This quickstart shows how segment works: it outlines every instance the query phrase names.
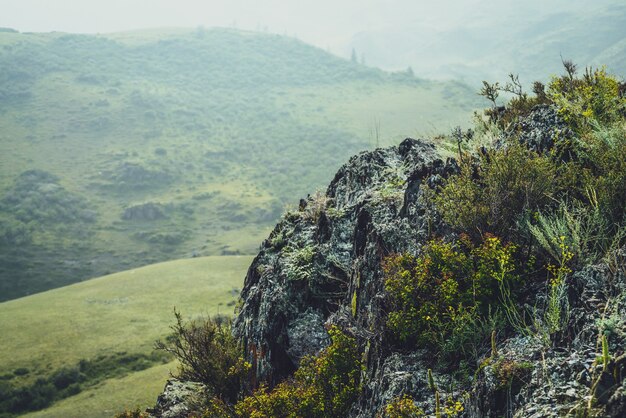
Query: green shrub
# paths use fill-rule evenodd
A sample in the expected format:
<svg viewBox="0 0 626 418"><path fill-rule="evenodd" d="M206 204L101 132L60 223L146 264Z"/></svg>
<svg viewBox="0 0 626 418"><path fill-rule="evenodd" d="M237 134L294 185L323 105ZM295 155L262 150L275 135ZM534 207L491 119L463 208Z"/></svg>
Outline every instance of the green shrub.
<svg viewBox="0 0 626 418"><path fill-rule="evenodd" d="M568 74L560 77L554 77L549 84L546 93L548 99L558 107L558 112L569 125L579 132L589 129L594 121L607 124L620 120L626 110L626 97L620 97L619 91L620 85L617 79L607 73L605 67L594 70L587 68L582 78L574 78L574 72L568 70Z"/></svg>
<svg viewBox="0 0 626 418"><path fill-rule="evenodd" d="M65 389L71 385L76 384L84 380L85 380L85 376L81 373L79 367L73 367L71 368L63 368L56 372L52 375L51 380L55 387L59 390Z"/></svg>
<svg viewBox="0 0 626 418"><path fill-rule="evenodd" d="M534 106L549 102L545 93L545 86L539 82L535 82L533 86L534 97L529 96L523 91L519 76L511 73L509 76L509 81L503 85L497 82L493 84L483 81L483 87L480 91L479 94L492 102L492 106L484 111L485 115L489 117L490 122L495 124L502 129L508 129L511 125L522 117L528 115ZM498 107L496 101L501 91L503 91L513 95L505 107Z"/></svg>
<svg viewBox="0 0 626 418"><path fill-rule="evenodd" d="M360 377L361 367L360 358L355 339L346 335L336 327L332 327L329 332L332 341L331 345L315 357L308 357L303 359L293 378L279 384L272 390L268 391L266 386L262 386L251 395L238 402L235 408L237 416L250 418L309 417L316 417L325 418L345 416L360 391Z"/></svg>
<svg viewBox="0 0 626 418"><path fill-rule="evenodd" d="M415 405L413 398L405 394L403 396L394 398L392 401L385 406L385 418L417 418L425 416L425 414L423 410Z"/></svg>
<svg viewBox="0 0 626 418"><path fill-rule="evenodd" d="M565 75L558 77L553 77L547 87L542 82L534 82L533 87L534 96L530 96L523 91L517 75L509 74L510 81L503 85L498 82L491 84L483 80L483 87L479 93L493 104L484 112L490 122L505 130L521 118L529 114L533 107L539 104L549 104L557 107L559 114L574 131L581 133L587 130L596 122L607 124L620 120L626 113L626 97L620 94L621 85L617 78L608 74L605 68L593 69L587 68L582 77L576 77L577 67L570 61L564 61ZM514 95L504 107L498 107L496 101L501 91Z"/></svg>
<svg viewBox="0 0 626 418"><path fill-rule="evenodd" d="M487 233L511 239L518 220L525 212L541 209L554 203L553 197L560 189L559 179L555 165L549 158L527 149L521 144L511 142L507 147L482 154L473 161L468 160L461 164L461 172L446 179L434 198L435 206L447 223L477 239Z"/></svg>
<svg viewBox="0 0 626 418"><path fill-rule="evenodd" d="M586 173L585 185L588 190L592 191L595 202L602 211L603 216L610 222L616 225L623 224L626 220L626 121L622 120L622 122L611 125L595 125L592 131L584 135L582 141L584 145L584 163L587 168Z"/></svg>
<svg viewBox="0 0 626 418"><path fill-rule="evenodd" d="M574 256L566 242L564 235L558 238L559 253L557 258L556 258L558 265L548 264L547 269L550 275L548 283L548 297L544 317L548 332L551 334L559 331L566 326L569 318L569 302L567 298L567 285L565 281L568 274L572 272L569 264Z"/></svg>
<svg viewBox="0 0 626 418"><path fill-rule="evenodd" d="M558 197L563 200L555 211L549 208L528 218L525 225L545 252L555 259L559 259L559 251L560 236L565 237L566 243L575 255L574 264L592 263L623 245L626 240L626 215L626 127L623 123L610 126L602 126L594 123L593 129L583 135L578 143L575 163L566 164L560 173L569 177L564 183L570 183L567 194L563 193Z"/></svg>
<svg viewBox="0 0 626 418"><path fill-rule="evenodd" d="M390 297L392 309L388 316L387 325L401 341L414 340L427 344L440 340L439 334L450 334L451 320L464 311L465 307L472 302L470 295L466 288L461 287L465 278L470 274L471 262L466 254L453 244L432 239L424 248L421 256L415 257L409 254L391 256L384 260L383 269L385 276L385 287Z"/></svg>
<svg viewBox="0 0 626 418"><path fill-rule="evenodd" d="M173 354L180 362L179 369L176 377L186 380L204 383L213 394L227 401L234 402L237 398L241 383L246 376L251 366L243 360L240 345L231 334L231 320L203 318L184 323L180 312L174 311L176 322L171 328L173 333L166 342L156 341L155 348Z"/></svg>
<svg viewBox="0 0 626 418"><path fill-rule="evenodd" d="M21 367L14 370L13 373L16 376L21 376L28 375L30 372L29 368Z"/></svg>
<svg viewBox="0 0 626 418"><path fill-rule="evenodd" d="M515 246L511 244L504 245L497 237L488 237L478 246L474 247L468 237L458 242L448 243L436 239L427 242L418 258L409 254L393 255L384 260L385 288L389 297L390 309L387 319L387 326L402 345L417 343L436 350L445 359L453 359L477 353L476 346L487 340L492 330L483 325L493 319L492 311L502 310L515 326L517 311L514 291L517 284L516 265L514 257Z"/></svg>

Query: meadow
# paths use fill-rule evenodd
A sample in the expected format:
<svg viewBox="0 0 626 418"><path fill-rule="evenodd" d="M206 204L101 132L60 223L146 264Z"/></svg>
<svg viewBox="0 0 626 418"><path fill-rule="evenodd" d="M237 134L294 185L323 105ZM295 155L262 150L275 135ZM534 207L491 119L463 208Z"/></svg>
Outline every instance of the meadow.
<svg viewBox="0 0 626 418"><path fill-rule="evenodd" d="M176 370L171 358L153 351L154 341L167 336L174 321L173 309L177 308L187 319L200 316L229 315L233 313L246 270L251 261L249 256L213 256L166 262L98 278L0 304L0 335L4 336L0 350L0 391L4 391L3 402L7 400L6 394L17 388L35 387L39 379L47 379L62 389L78 384L76 392L63 403L80 412L77 402L88 402L84 408L92 408L95 401L103 408L122 407L134 407L135 401L146 407L154 402L168 375L167 370ZM137 387L129 392L123 383L135 373L152 376L148 385ZM71 384L57 383L63 376ZM63 413L50 416L68 416Z"/></svg>

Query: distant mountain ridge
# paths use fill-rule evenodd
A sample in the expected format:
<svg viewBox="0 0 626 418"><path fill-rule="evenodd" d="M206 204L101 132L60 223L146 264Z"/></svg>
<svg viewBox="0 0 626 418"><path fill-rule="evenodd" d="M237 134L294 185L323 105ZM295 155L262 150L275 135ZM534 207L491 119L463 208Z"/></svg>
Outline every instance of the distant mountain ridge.
<svg viewBox="0 0 626 418"><path fill-rule="evenodd" d="M528 86L535 80L546 81L547 76L559 74L561 66L560 56L578 63L580 67L606 65L611 73L626 76L626 55L624 47L626 40L626 5L619 1L605 0L592 4L580 1L549 3L535 1L513 4L509 2L481 1L472 6L467 6L468 12L464 19L447 27L428 26L417 19L410 24L355 34L347 48L353 48L366 56L369 63L384 68L405 68L410 64L416 73L426 77L441 79L459 79L474 84L482 80L495 81L503 79L509 72L513 71L520 74L520 79Z"/></svg>

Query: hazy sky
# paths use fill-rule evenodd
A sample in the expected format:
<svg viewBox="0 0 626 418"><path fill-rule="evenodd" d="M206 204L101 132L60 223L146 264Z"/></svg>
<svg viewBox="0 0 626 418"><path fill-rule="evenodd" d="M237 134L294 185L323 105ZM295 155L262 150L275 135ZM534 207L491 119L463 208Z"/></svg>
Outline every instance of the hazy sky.
<svg viewBox="0 0 626 418"><path fill-rule="evenodd" d="M598 12L603 8L622 4L623 0L537 0L0 0L0 27L9 27L24 32L106 33L149 28L215 26L264 31L292 36L346 58L350 57L353 47L366 64L390 70L404 70L410 65L420 77L438 79L454 78L469 81L505 77L513 68L531 80L546 72L551 74L560 70L560 54L577 58L582 65L607 63L601 47L587 48L587 43L565 44L570 37L566 29L560 32L568 23L575 33L589 31L589 38L596 38L598 33L620 31L617 27L605 28L571 25L571 20ZM524 60L533 51L538 51L540 58L549 62L534 63L536 59ZM526 68L543 66L542 70L525 74ZM614 40L616 33L604 36ZM535 32L535 24L539 24L539 33Z"/></svg>
<svg viewBox="0 0 626 418"><path fill-rule="evenodd" d="M294 35L305 41L333 50L347 44L353 35L362 31L381 30L396 26L419 25L441 30L456 25L472 25L472 20L493 14L506 14L508 8L523 3L524 7L547 8L569 4L566 0L539 1L533 0L439 0L207 0L0 0L0 26L35 32L58 31L81 33L102 33L156 27L235 26L242 29L267 30L276 33Z"/></svg>

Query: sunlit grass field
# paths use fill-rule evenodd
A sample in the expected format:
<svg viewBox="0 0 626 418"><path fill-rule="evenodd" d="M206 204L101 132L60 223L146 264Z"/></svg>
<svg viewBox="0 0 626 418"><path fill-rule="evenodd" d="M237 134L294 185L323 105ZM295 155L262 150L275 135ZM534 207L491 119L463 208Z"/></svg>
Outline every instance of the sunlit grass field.
<svg viewBox="0 0 626 418"><path fill-rule="evenodd" d="M21 367L43 371L50 370L101 354L116 351L139 352L151 351L154 340L165 336L174 319L173 312L175 306L184 316L225 314L232 313L246 270L253 258L246 256L211 256L166 262L122 272L11 301L0 303L0 333L2 340L0 347L0 368L6 372Z"/></svg>

